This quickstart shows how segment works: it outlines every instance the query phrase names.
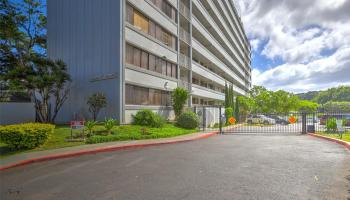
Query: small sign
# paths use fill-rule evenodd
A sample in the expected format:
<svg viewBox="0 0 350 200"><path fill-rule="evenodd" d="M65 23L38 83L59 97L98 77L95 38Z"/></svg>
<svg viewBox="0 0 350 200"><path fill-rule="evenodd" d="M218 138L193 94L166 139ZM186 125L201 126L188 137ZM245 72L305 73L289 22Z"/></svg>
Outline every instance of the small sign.
<svg viewBox="0 0 350 200"><path fill-rule="evenodd" d="M236 120L234 117L230 117L229 119L229 123L232 124L233 124L237 121Z"/></svg>
<svg viewBox="0 0 350 200"><path fill-rule="evenodd" d="M290 116L292 117L289 117L289 122L293 124L294 123L296 122L296 118L294 116Z"/></svg>
<svg viewBox="0 0 350 200"><path fill-rule="evenodd" d="M343 126L343 121L341 120L336 120L336 123L338 132L344 132L345 130Z"/></svg>
<svg viewBox="0 0 350 200"><path fill-rule="evenodd" d="M71 129L80 129L84 128L85 121L71 121L70 124Z"/></svg>

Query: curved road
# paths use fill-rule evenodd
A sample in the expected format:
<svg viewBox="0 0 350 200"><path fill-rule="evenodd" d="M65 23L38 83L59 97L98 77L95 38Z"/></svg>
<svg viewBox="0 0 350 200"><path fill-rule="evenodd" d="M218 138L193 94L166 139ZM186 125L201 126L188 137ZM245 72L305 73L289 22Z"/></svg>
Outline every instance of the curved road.
<svg viewBox="0 0 350 200"><path fill-rule="evenodd" d="M341 200L350 198L350 151L339 145L309 136L291 135L284 136L220 135L206 139L190 142L111 152L50 161L11 169L0 172L0 199L104 199L143 200L186 199L190 200L239 199L334 199Z"/></svg>

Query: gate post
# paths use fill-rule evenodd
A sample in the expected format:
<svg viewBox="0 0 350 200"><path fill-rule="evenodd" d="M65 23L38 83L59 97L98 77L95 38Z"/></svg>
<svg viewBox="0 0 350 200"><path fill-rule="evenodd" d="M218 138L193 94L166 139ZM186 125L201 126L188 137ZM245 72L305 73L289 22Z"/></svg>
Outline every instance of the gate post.
<svg viewBox="0 0 350 200"><path fill-rule="evenodd" d="M221 114L222 116L221 110L221 106L219 106L219 134L222 134L222 120L221 117L222 119Z"/></svg>
<svg viewBox="0 0 350 200"><path fill-rule="evenodd" d="M203 131L207 130L206 129L206 109L204 105L203 108L203 118L202 116L203 122Z"/></svg>
<svg viewBox="0 0 350 200"><path fill-rule="evenodd" d="M307 132L306 126L307 128L306 121L306 113L302 113L302 134L306 134Z"/></svg>

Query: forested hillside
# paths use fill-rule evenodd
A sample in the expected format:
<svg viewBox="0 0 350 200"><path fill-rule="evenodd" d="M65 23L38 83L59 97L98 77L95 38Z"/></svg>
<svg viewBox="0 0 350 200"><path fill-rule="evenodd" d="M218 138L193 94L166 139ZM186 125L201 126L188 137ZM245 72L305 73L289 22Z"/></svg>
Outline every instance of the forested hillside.
<svg viewBox="0 0 350 200"><path fill-rule="evenodd" d="M300 98L304 100L308 100L313 101L320 104L324 104L331 101L334 102L340 102L349 101L350 103L350 86L339 86L341 87L330 88L324 91L312 91L305 93L301 93L297 94Z"/></svg>

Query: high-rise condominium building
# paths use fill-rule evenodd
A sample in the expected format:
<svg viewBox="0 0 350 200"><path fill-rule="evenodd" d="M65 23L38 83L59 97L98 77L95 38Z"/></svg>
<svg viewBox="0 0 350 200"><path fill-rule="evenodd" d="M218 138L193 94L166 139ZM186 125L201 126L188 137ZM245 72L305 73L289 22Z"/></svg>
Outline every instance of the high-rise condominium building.
<svg viewBox="0 0 350 200"><path fill-rule="evenodd" d="M237 95L245 95L251 86L251 49L240 18L232 0L73 0L48 0L48 53L51 58L63 60L67 65L72 78L70 94L57 119L58 123L76 119L88 119L90 115L86 103L89 96L94 93L99 92L106 94L108 106L100 112L100 118L113 117L118 119L123 123L128 123L132 120L131 115L142 109L151 109L168 118L173 118L173 112L171 106L171 91L177 87L183 87L192 93L187 106L222 104L225 97L224 93L225 83L233 85L234 90Z"/></svg>

